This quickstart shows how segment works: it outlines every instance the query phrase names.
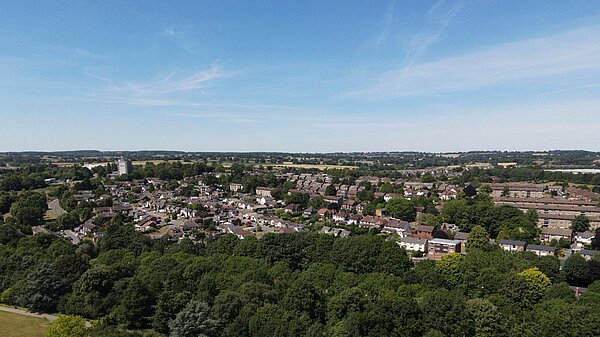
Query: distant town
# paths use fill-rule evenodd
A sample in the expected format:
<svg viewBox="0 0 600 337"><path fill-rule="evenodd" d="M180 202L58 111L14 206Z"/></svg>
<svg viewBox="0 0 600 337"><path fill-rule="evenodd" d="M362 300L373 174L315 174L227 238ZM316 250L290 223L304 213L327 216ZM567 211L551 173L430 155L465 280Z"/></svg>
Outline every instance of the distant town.
<svg viewBox="0 0 600 337"><path fill-rule="evenodd" d="M600 153L580 151L429 153L403 152L311 154L257 153L115 152L75 151L48 153L0 153L0 253L11 257L0 262L0 301L7 305L25 307L37 312L69 314L61 317L79 322L84 330L84 319L97 320L88 331L141 331L172 336L188 311L198 314L212 310L205 322L217 331L214 336L234 336L238 323L254 332L248 336L276 335L274 325L261 325L264 320L276 321L289 329L309 317L325 335L333 335L337 322L349 322L351 316L323 312L340 306L367 315L366 309L352 309L336 301L354 301L366 296L373 306L382 305L373 293L390 291L413 304L389 310L416 307L412 320L422 321L421 315L436 317L467 309L456 307L444 313L431 313L429 308L456 300L457 305L482 305L509 318L494 331L518 331L528 322L519 316L559 297L574 306L586 306L600 288L600 177ZM461 327L441 328L432 324L414 327L415 335L460 335ZM33 255L36 262L24 272L8 261L28 262ZM481 311L468 311L467 318L474 324ZM238 303L234 313L222 310L229 303ZM472 335L471 325L464 325L465 335ZM242 318L244 310L259 310Z"/></svg>
<svg viewBox="0 0 600 337"><path fill-rule="evenodd" d="M509 207L535 216L535 235L520 238L512 235L508 227L492 233L492 242L509 251L530 251L540 256L557 254L563 257L577 252L589 260L597 251L591 250L596 228L600 227L599 187L564 181L548 181L544 178L523 182L521 177L488 176L484 181L478 177L494 170L519 171L518 161L529 161L526 154L514 153L515 162L494 163L468 162L460 157L481 156L486 154L439 154L432 158L454 158L452 165L418 168L409 168L428 155L402 154L361 154L366 157L381 156L395 162L400 158L407 162L390 169L388 162L381 169L372 163L362 167L345 166L339 163L353 163L352 155L336 154L340 161L333 164L329 156L307 160L310 164L296 164L297 158L270 164L259 156L251 166L238 163L234 154L230 164L210 163L206 160L194 161L164 160L164 153L156 156L162 160L137 161L135 167L127 157L118 157L115 161L87 163L73 163L71 157L61 158L67 162L57 165L63 170L83 170L84 180L68 179L49 173L43 174L43 191L62 190L55 201L49 193L50 221L66 212L88 208L90 212L67 228L55 231L42 224L32 227L33 234L44 232L66 237L75 244L87 239L96 242L103 236L102 226L117 215L132 222L135 229L154 239L165 238L176 241L185 238L200 240L230 233L241 239L252 237L260 238L269 233L290 233L310 231L344 237L370 232L388 235L417 259L424 258L438 259L447 253L465 253L471 224L464 226L448 215L448 205L463 205L464 201L483 196L497 207ZM577 169L554 169L546 170L548 176L577 177L592 176L598 181L594 169L587 168L578 176ZM4 166L7 177L20 171L20 167L8 162ZM41 165L53 166L57 158L38 156ZM580 221L586 224L580 230L572 224ZM543 158L552 154L533 154L528 156ZM474 182L464 178L476 172ZM598 161L590 160L591 165L598 165ZM377 174L362 175L370 171ZM498 159L509 154L501 153Z"/></svg>

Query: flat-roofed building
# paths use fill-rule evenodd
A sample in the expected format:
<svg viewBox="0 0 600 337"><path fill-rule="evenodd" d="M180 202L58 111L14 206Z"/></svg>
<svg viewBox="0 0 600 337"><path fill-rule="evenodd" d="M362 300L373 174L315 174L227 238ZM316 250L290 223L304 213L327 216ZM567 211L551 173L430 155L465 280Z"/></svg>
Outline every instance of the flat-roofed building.
<svg viewBox="0 0 600 337"><path fill-rule="evenodd" d="M453 240L436 238L428 241L428 253L427 257L431 259L439 259L447 254L454 253L461 253L461 241L457 240Z"/></svg>

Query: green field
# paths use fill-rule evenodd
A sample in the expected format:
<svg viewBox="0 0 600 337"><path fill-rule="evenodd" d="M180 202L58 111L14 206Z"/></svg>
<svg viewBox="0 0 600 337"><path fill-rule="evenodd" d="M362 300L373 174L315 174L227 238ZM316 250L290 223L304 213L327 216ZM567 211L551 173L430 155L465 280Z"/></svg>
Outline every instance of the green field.
<svg viewBox="0 0 600 337"><path fill-rule="evenodd" d="M5 312L0 311L0 337L45 337L50 324L49 320L38 318Z"/></svg>

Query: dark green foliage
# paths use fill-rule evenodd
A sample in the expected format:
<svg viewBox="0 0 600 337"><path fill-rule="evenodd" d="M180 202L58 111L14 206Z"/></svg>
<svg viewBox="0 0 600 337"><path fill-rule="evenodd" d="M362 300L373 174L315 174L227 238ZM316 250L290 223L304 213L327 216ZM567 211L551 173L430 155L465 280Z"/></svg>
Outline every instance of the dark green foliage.
<svg viewBox="0 0 600 337"><path fill-rule="evenodd" d="M184 308L169 324L170 329L171 331L169 335L171 337L208 337L217 336L217 321L211 318L209 312L209 307L206 303L192 299Z"/></svg>
<svg viewBox="0 0 600 337"><path fill-rule="evenodd" d="M416 212L415 203L402 197L396 197L385 204L386 211L387 210L389 215L395 218L401 219L409 222L414 221L416 216Z"/></svg>
<svg viewBox="0 0 600 337"><path fill-rule="evenodd" d="M43 219L47 209L47 200L45 195L41 193L27 191L18 195L14 203L12 203L10 210L11 215L19 225L34 226L39 225L43 223Z"/></svg>
<svg viewBox="0 0 600 337"><path fill-rule="evenodd" d="M563 269L565 276L566 281L571 285L580 286L587 286L590 281L589 269L588 264L585 260L584 257L579 254L572 254L565 262Z"/></svg>
<svg viewBox="0 0 600 337"><path fill-rule="evenodd" d="M17 302L22 306L30 308L35 311L50 312L54 312L60 299L66 292L68 288L65 280L58 275L56 273L50 265L43 264L38 266L30 272L22 285L18 289Z"/></svg>
<svg viewBox="0 0 600 337"><path fill-rule="evenodd" d="M75 246L65 240L46 235L15 237L0 245L0 299L4 302L100 319L100 324L90 330L90 336L133 336L152 335L149 329L164 335L249 336L437 336L556 336L556 330L546 320L553 319L571 335L592 336L600 318L600 287L593 283L577 302L565 279L573 286L582 280L589 282L598 278L599 273L594 272L595 260L582 262L580 257L572 256L561 271L556 257L538 257L529 253L511 254L491 246L484 249L473 249L466 255L453 255L440 261L425 260L413 266L405 251L384 236L368 234L341 239L315 233L268 234L259 239L239 239L229 235L196 243L186 239L178 243L146 240L121 219L117 218L106 226L105 236L95 249L89 242ZM559 309L567 318L558 316Z"/></svg>
<svg viewBox="0 0 600 337"><path fill-rule="evenodd" d="M584 232L590 229L590 220L584 215L581 214L576 216L573 220L571 224L571 228L574 233L579 232Z"/></svg>

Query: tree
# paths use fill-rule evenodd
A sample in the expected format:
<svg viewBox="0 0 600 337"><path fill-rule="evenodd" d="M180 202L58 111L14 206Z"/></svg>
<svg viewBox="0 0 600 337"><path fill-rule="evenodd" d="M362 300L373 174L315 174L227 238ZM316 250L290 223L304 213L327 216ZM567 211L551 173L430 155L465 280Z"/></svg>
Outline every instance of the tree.
<svg viewBox="0 0 600 337"><path fill-rule="evenodd" d="M35 226L43 223L43 219L47 209L47 200L45 194L35 192L27 191L18 195L15 202L11 206L10 212L16 220L18 224L22 225Z"/></svg>
<svg viewBox="0 0 600 337"><path fill-rule="evenodd" d="M436 228L439 228L442 224L443 222L441 217L442 216L425 213L423 213L418 217L417 221L421 224L422 224Z"/></svg>
<svg viewBox="0 0 600 337"><path fill-rule="evenodd" d="M532 267L524 270L517 274L524 279L525 283L525 293L521 295L523 296L522 300L525 305L532 305L540 301L543 297L550 286L551 282L549 278L544 274L536 267Z"/></svg>
<svg viewBox="0 0 600 337"><path fill-rule="evenodd" d="M559 258L555 256L544 256L534 261L534 265L542 272L551 279L552 282L555 283L563 281L565 279L561 273L560 268L561 267Z"/></svg>
<svg viewBox="0 0 600 337"><path fill-rule="evenodd" d="M88 329L86 328L86 324L84 319L80 316L66 315L59 315L57 320L51 323L49 327L47 337L83 337L87 336Z"/></svg>
<svg viewBox="0 0 600 337"><path fill-rule="evenodd" d="M544 300L549 300L558 299L563 300L569 302L574 302L576 298L575 296L575 292L566 282L557 283L552 285L548 290L545 295Z"/></svg>
<svg viewBox="0 0 600 337"><path fill-rule="evenodd" d="M485 194L489 195L493 193L493 191L490 185L486 184L484 185L483 185L479 188L479 192Z"/></svg>
<svg viewBox="0 0 600 337"><path fill-rule="evenodd" d="M472 198L476 196L477 195L477 191L473 185L469 184L463 190L463 191L466 195L468 198Z"/></svg>
<svg viewBox="0 0 600 337"><path fill-rule="evenodd" d="M64 295L68 289L67 284L61 279L50 265L42 264L33 269L27 276L25 284L19 291L18 303L22 306L27 307L35 311L52 312L55 310L62 295Z"/></svg>
<svg viewBox="0 0 600 337"><path fill-rule="evenodd" d="M489 246L490 240L489 235L485 229L478 225L473 227L471 231L468 236L466 244L466 248L468 252L477 249L481 249L485 248Z"/></svg>
<svg viewBox="0 0 600 337"><path fill-rule="evenodd" d="M377 262L377 266L376 270L387 274L391 274L397 276L403 275L408 270L409 270L412 264L405 250L393 241L386 241L382 243L381 248Z"/></svg>
<svg viewBox="0 0 600 337"><path fill-rule="evenodd" d="M325 190L325 195L330 196L335 196L337 193L337 191L334 185L332 184L330 185L328 185Z"/></svg>
<svg viewBox="0 0 600 337"><path fill-rule="evenodd" d="M170 323L169 326L171 330L170 337L208 337L217 336L216 330L217 326L217 321L211 318L209 314L209 306L204 302L197 300L191 300L186 306Z"/></svg>
<svg viewBox="0 0 600 337"><path fill-rule="evenodd" d="M402 197L394 197L386 204L386 208L390 215L390 216L407 221L414 221L416 216L416 209L413 202L409 200Z"/></svg>
<svg viewBox="0 0 600 337"><path fill-rule="evenodd" d="M181 312L190 301L192 297L191 293L187 292L183 292L177 293L167 289L160 294L157 303L156 310L152 318L152 327L157 331L164 334L168 334L169 330L169 322L174 319L179 312Z"/></svg>
<svg viewBox="0 0 600 337"><path fill-rule="evenodd" d="M153 312L153 306L155 302L151 293L144 282L140 279L132 278L127 287L121 296L120 304L112 310L111 315L126 326L133 329L140 329L148 326Z"/></svg>
<svg viewBox="0 0 600 337"><path fill-rule="evenodd" d="M464 336L473 336L474 323L467 311L464 295L457 291L449 291L445 289L438 289L432 292L426 292L419 302L422 312L421 321L424 328L428 331L431 329L439 329L443 336L453 337Z"/></svg>
<svg viewBox="0 0 600 337"><path fill-rule="evenodd" d="M488 300L476 298L466 301L467 312L470 314L474 321L475 333L474 337L489 337L501 335L502 328L499 322L500 313L497 307Z"/></svg>
<svg viewBox="0 0 600 337"><path fill-rule="evenodd" d="M574 286L581 286L586 287L589 283L589 267L584 257L579 254L572 254L565 262L563 269L567 283Z"/></svg>
<svg viewBox="0 0 600 337"><path fill-rule="evenodd" d="M324 304L321 297L313 285L305 280L300 279L292 283L281 302L281 306L288 311L294 311L300 313L300 314L305 313L312 319L316 319L321 317Z"/></svg>
<svg viewBox="0 0 600 337"><path fill-rule="evenodd" d="M462 261L464 260L464 256L460 254L456 253L451 253L443 256L437 264L436 269L445 277L447 284L451 287L457 286L460 283L462 275L461 269Z"/></svg>
<svg viewBox="0 0 600 337"><path fill-rule="evenodd" d="M600 228L597 228L595 232L595 236L592 240L591 245L594 249L600 249Z"/></svg>
<svg viewBox="0 0 600 337"><path fill-rule="evenodd" d="M590 227L590 220L585 215L581 214L579 215L578 215L572 220L571 224L571 228L574 233L577 232L577 233L582 232L588 231Z"/></svg>

